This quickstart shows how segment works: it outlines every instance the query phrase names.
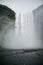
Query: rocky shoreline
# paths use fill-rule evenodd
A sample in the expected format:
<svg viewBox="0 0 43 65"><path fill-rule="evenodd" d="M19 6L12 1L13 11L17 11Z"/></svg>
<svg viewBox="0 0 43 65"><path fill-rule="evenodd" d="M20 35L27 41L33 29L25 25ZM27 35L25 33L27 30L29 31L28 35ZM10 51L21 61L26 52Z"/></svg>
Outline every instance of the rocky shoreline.
<svg viewBox="0 0 43 65"><path fill-rule="evenodd" d="M15 49L10 49L6 50L8 49L2 49L4 50L0 50L0 61L1 61L0 65L43 65L43 49L19 49L17 50L18 49L13 50Z"/></svg>

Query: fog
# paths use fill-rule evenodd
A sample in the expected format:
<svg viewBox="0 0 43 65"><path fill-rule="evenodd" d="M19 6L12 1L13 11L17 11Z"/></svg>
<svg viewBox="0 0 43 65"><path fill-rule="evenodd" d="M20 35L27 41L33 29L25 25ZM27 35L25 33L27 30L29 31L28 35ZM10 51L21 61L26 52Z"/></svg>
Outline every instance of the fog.
<svg viewBox="0 0 43 65"><path fill-rule="evenodd" d="M43 44L41 39L39 39L40 36L39 35L41 34L39 33L40 31L38 33L36 33L37 31L36 30L37 29L37 25L35 30L35 23L34 22L36 22L34 20L33 12L32 12L34 9L37 8L39 5L41 5L43 2L42 0L40 1L41 0L37 1L37 0L32 0L30 1L30 0L26 0L25 1L23 0L21 1L21 0L12 0L11 2L10 0L1 0L0 3L6 5L12 9L16 12L16 21L15 21L15 25L13 24L11 25L11 27L9 27L9 29L7 28L8 26L7 27L5 26L5 28L3 29L3 31L0 32L0 44L3 48L10 48L10 49L12 48L12 49L24 49L24 48L29 48L30 49L30 48L43 48ZM5 31L5 28L6 28L6 31ZM39 36L37 37L37 35ZM34 6L34 5L36 5ZM39 26L40 27L40 26ZM39 35L38 34L39 34ZM40 40L41 40L41 41Z"/></svg>

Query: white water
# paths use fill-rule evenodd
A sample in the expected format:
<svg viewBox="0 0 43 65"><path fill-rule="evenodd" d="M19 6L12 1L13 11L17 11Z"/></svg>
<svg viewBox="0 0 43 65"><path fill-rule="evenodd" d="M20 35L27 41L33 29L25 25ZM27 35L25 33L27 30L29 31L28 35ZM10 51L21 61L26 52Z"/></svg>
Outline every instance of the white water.
<svg viewBox="0 0 43 65"><path fill-rule="evenodd" d="M16 18L15 29L13 26L13 28L8 30L5 34L5 31L4 33L0 33L1 35L0 34L1 45L2 47L7 48L17 49L30 48L42 48L43 47L41 41L40 43L38 39L36 39L36 35L38 34L35 34L34 28L33 15L31 12L30 15L29 13L27 18L29 19L26 19L25 15L18 15ZM19 18L19 16L20 16L20 17ZM26 21L27 20L29 21Z"/></svg>

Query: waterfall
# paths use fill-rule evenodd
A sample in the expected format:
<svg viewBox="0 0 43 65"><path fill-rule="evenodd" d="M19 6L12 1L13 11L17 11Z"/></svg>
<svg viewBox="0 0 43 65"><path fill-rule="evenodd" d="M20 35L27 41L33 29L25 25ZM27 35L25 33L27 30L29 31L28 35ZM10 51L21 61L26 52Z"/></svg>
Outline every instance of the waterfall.
<svg viewBox="0 0 43 65"><path fill-rule="evenodd" d="M39 43L36 43L37 40L36 40L36 38L35 39L34 22L33 22L33 13L31 12L30 13L26 13L26 14L18 14L16 15L16 21L15 21L16 23L15 23L15 27L14 24L13 25L11 25L13 27L9 28L9 30L7 29L6 35L5 32L3 32L4 33L4 38L1 32L1 34L2 36L1 36L2 38L0 39L2 41L3 44L2 47L4 47L4 48L12 48L12 49L23 49L23 48L29 48L30 49L30 48L40 48L41 46L39 45ZM35 41L36 40L36 41Z"/></svg>

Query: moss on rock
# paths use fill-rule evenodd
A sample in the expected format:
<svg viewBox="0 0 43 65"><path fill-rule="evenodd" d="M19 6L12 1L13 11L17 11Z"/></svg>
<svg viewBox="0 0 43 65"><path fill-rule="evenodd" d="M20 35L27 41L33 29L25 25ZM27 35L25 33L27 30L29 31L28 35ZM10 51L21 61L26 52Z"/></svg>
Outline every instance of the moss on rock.
<svg viewBox="0 0 43 65"><path fill-rule="evenodd" d="M15 20L15 12L8 7L4 5L1 5L0 3L0 16L1 16L5 15L9 17L9 19L14 20Z"/></svg>

